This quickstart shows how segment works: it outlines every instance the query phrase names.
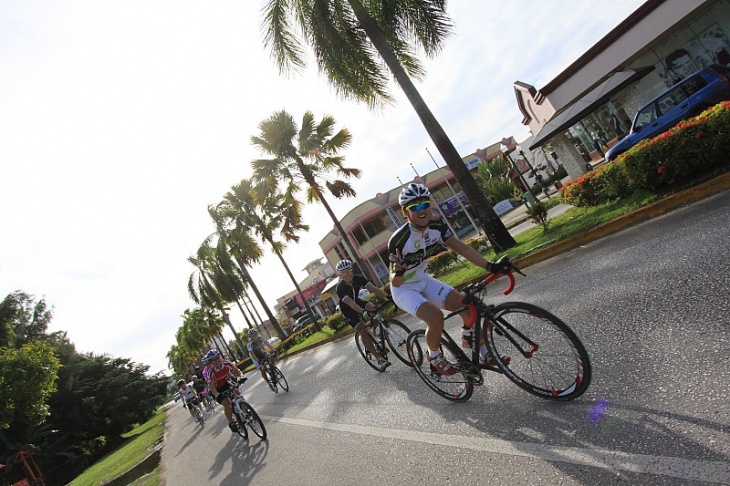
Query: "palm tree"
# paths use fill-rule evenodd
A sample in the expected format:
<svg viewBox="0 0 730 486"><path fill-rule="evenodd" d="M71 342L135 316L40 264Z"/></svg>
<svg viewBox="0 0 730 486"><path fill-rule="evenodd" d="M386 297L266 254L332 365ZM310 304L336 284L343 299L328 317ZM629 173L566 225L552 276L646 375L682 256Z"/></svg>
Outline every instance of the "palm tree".
<svg viewBox="0 0 730 486"><path fill-rule="evenodd" d="M302 43L310 43L321 71L326 73L339 95L362 101L373 107L392 100L387 91L388 77L375 52L391 72L412 105L429 135L468 198L496 251L503 251L517 244L478 187L450 139L426 104L411 80L411 76L418 78L425 73L421 64L414 56L415 47L421 48L427 56L434 56L440 49L443 41L451 31L450 20L445 13L445 0L387 0L366 3L367 9L361 0L268 0L264 15L266 27L265 44L271 51L281 72L305 67ZM300 33L299 38L292 30L292 25L298 25Z"/></svg>
<svg viewBox="0 0 730 486"><path fill-rule="evenodd" d="M342 179L328 180L329 174L333 172L343 178L360 177L361 173L360 169L343 167L344 157L337 153L349 146L352 136L345 127L333 135L335 122L334 118L326 115L316 124L313 112L306 111L299 128L291 115L283 110L275 113L270 117L258 124L260 135L251 137L252 144L273 158L253 160L251 164L254 171L253 180L268 191L267 196L276 191L283 190L284 197L288 200L294 200L299 189L306 186L306 200L309 204L317 200L324 206L351 255L364 276L369 273L340 223L323 194L323 188L320 182L324 180L326 189L336 198L353 197L357 194L350 184ZM280 183L287 184L284 188L279 187Z"/></svg>
<svg viewBox="0 0 730 486"><path fill-rule="evenodd" d="M216 250L210 245L213 235L207 237L199 248L195 257L189 257L188 261L196 267L197 271L191 274L188 283L188 291L195 304L212 306L219 310L223 318L240 346L244 345L232 324L226 310L225 303L235 301L250 328L250 323L238 300L243 290L244 283L225 273L216 258Z"/></svg>
<svg viewBox="0 0 730 486"><path fill-rule="evenodd" d="M232 259L237 263L236 271L240 273L245 281L252 289L264 311L275 329L280 339L284 340L286 336L277 321L248 271L247 266L258 262L263 255L263 251L247 231L238 228L230 229L226 227L226 223L216 208L209 206L207 211L215 223L218 242L216 246L216 259L220 262L228 262Z"/></svg>
<svg viewBox="0 0 730 486"><path fill-rule="evenodd" d="M274 231L279 230L286 241L299 241L296 232L309 228L300 222L300 211L298 202L287 199L281 194L273 194L263 199L257 198L257 194L263 194L262 188L255 189L249 180L244 179L224 196L224 200L215 209L235 235L252 231L268 244L279 259L295 287L317 330L321 330L316 315L312 310L299 285L282 255L285 245L281 242L274 240ZM278 322L272 320L272 324L280 329Z"/></svg>

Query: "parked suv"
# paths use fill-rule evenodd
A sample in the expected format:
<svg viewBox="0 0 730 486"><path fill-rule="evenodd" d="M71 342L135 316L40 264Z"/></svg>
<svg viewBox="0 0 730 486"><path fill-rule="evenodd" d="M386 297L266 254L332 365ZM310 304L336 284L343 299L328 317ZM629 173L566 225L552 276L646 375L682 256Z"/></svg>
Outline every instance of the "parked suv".
<svg viewBox="0 0 730 486"><path fill-rule="evenodd" d="M689 76L649 102L638 111L635 117L629 134L606 152L606 160L612 160L628 150L642 140L651 138L671 128L684 119L690 118L699 114L706 109L722 101L730 99L730 69L721 65L711 65Z"/></svg>

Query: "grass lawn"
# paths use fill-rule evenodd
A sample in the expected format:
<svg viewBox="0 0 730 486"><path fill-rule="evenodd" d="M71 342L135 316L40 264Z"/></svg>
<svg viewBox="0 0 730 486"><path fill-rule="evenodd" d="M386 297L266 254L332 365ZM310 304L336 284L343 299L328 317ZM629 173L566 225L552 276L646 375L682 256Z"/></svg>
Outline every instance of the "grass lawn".
<svg viewBox="0 0 730 486"><path fill-rule="evenodd" d="M71 482L68 486L97 485L114 478L135 466L147 457L163 439L164 433L164 422L166 414L162 406L150 421L137 427L123 436L127 439L125 444L98 461ZM161 472L158 468L155 472L135 482L135 486L156 486L160 484Z"/></svg>

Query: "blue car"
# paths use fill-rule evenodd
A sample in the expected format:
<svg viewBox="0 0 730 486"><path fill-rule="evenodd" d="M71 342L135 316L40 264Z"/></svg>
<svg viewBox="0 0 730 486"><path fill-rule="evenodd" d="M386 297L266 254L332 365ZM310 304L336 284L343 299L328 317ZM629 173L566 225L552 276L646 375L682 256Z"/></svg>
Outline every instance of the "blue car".
<svg viewBox="0 0 730 486"><path fill-rule="evenodd" d="M606 152L605 158L609 161L614 159L631 148L642 140L651 138L670 129L683 120L697 115L706 109L722 101L730 99L730 69L721 65L711 65L689 76L649 102L638 111L635 117L629 134Z"/></svg>

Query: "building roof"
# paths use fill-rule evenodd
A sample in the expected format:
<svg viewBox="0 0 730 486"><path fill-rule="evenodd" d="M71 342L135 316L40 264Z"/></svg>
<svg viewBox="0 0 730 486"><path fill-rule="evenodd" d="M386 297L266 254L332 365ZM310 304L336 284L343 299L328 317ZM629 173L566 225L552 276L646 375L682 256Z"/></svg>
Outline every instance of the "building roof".
<svg viewBox="0 0 730 486"><path fill-rule="evenodd" d="M553 136L571 126L601 105L608 101L612 95L629 84L642 78L654 70L654 65L634 70L629 70L613 73L595 88L569 106L563 111L555 114L551 119L535 136L529 148L531 150L540 146Z"/></svg>

